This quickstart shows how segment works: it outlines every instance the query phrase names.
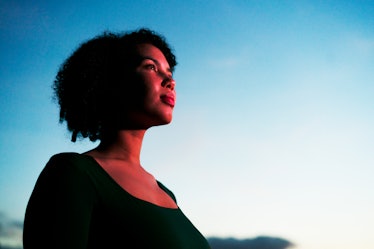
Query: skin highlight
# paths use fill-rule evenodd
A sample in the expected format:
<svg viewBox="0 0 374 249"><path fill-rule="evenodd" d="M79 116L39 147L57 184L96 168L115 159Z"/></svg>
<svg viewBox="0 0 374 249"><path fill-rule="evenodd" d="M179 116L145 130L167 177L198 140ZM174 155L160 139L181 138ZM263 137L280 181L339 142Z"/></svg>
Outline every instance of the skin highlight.
<svg viewBox="0 0 374 249"><path fill-rule="evenodd" d="M172 208L178 208L176 203L164 191L160 189L154 176L147 172L142 166L140 162L140 155L144 136L148 128L154 126L167 124L171 122L174 106L167 101L165 101L163 96L169 96L175 100L175 83L168 63L162 52L156 47L150 44L140 44L137 48L138 55L143 58L140 63L135 69L136 81L137 84L142 84L139 93L141 97L134 107L130 109L125 108L126 121L133 128L117 130L111 139L103 139L97 148L84 153L94 158L103 168L125 191L138 198L163 207Z"/></svg>

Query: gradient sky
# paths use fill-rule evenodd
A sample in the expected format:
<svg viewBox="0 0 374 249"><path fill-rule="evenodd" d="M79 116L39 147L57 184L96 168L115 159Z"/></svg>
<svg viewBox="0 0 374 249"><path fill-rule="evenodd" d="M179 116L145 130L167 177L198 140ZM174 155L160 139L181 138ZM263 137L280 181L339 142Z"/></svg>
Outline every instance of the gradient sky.
<svg viewBox="0 0 374 249"><path fill-rule="evenodd" d="M283 237L297 244L296 249L351 248L374 249L374 29L374 1L219 1L47 1L1 1L0 7L0 213L12 219L22 221L28 198L40 172L51 155L64 151L84 152L96 145L86 142L72 144L64 125L58 124L58 109L52 98L51 85L60 64L81 42L106 30L117 31L148 27L164 35L175 50L179 64L175 72L178 99L173 122L169 126L151 128L145 138L142 159L143 166L175 193L181 208L205 236L247 238L263 235Z"/></svg>

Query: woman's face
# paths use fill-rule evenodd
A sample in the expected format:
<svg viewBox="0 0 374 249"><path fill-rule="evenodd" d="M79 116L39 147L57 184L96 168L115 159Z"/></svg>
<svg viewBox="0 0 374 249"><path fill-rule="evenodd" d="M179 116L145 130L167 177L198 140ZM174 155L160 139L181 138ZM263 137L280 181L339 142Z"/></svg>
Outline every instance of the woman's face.
<svg viewBox="0 0 374 249"><path fill-rule="evenodd" d="M172 115L176 99L175 84L169 65L163 53L156 47L150 44L139 44L137 47L137 55L139 63L136 65L134 81L130 84L135 84L132 91L129 96L132 102L131 106L133 106L128 114L131 124L142 128L148 128L152 126L162 125L170 123L172 119Z"/></svg>

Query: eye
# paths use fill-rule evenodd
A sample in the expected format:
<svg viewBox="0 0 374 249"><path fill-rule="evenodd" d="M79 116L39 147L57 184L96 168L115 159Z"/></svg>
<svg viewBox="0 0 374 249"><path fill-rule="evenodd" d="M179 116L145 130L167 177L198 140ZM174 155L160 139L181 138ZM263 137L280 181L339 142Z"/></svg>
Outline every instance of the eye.
<svg viewBox="0 0 374 249"><path fill-rule="evenodd" d="M145 68L151 70L155 71L156 73L158 70L157 66L153 63L149 63L145 65Z"/></svg>

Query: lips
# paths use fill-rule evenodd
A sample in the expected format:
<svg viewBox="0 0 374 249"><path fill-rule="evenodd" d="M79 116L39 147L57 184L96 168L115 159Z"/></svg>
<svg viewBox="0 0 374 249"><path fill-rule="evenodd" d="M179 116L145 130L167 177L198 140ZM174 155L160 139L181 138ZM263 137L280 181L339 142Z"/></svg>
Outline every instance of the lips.
<svg viewBox="0 0 374 249"><path fill-rule="evenodd" d="M172 107L176 106L175 105L175 96L172 94L168 94L166 95L162 95L161 98L162 102Z"/></svg>

